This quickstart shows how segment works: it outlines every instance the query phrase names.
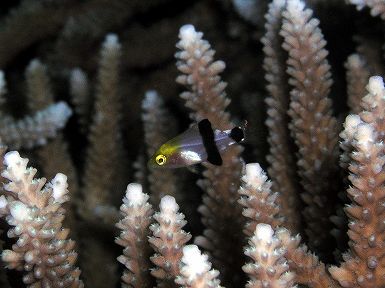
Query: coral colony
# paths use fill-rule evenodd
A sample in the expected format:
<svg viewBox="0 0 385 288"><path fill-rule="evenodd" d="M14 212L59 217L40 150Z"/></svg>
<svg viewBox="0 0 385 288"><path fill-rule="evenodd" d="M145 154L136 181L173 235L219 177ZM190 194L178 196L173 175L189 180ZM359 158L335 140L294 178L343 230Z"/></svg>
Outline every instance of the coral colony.
<svg viewBox="0 0 385 288"><path fill-rule="evenodd" d="M1 242L0 287L47 287L221 288L361 287L370 288L385 287L385 65L383 57L385 2L368 0L237 0L187 1L165 0L143 1L132 0L40 1L21 0L2 4L0 33L0 145L2 190L0 194ZM176 152L199 156L196 162L166 163ZM218 49L217 54L206 38ZM217 136L227 130L225 138Z"/></svg>

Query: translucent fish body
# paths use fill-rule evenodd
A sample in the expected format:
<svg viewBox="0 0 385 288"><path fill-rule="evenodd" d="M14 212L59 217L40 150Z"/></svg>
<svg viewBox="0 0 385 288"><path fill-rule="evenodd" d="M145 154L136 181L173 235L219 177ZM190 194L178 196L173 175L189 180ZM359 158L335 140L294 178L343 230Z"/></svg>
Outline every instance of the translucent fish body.
<svg viewBox="0 0 385 288"><path fill-rule="evenodd" d="M213 130L210 123L207 119L204 119L181 134L170 140L161 146L151 158L149 161L149 165L154 167L175 168L184 167L200 163L206 161L216 165L222 165L222 160L220 153L226 149L227 147L243 140L243 130L239 126L227 131Z"/></svg>

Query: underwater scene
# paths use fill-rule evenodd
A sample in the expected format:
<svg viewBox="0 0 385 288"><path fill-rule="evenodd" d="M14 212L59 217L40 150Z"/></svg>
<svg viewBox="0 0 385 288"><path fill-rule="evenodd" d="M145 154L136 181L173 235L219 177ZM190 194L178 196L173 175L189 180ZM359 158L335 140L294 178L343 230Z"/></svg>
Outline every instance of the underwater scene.
<svg viewBox="0 0 385 288"><path fill-rule="evenodd" d="M288 288L295 287L326 288L352 287L385 288L385 62L385 0L81 0L7 0L0 3L0 287L64 288L69 287L115 288L120 287L147 288Z"/></svg>

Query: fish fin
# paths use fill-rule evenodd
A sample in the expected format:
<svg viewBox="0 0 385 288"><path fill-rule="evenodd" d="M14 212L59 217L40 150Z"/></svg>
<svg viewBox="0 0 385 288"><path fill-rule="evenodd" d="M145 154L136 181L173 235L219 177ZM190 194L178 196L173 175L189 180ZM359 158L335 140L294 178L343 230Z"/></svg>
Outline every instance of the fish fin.
<svg viewBox="0 0 385 288"><path fill-rule="evenodd" d="M221 157L217 146L215 142L214 132L210 122L208 119L202 119L198 124L198 126L199 132L202 138L203 143L207 153L207 161L212 164L218 166L222 165L223 162Z"/></svg>

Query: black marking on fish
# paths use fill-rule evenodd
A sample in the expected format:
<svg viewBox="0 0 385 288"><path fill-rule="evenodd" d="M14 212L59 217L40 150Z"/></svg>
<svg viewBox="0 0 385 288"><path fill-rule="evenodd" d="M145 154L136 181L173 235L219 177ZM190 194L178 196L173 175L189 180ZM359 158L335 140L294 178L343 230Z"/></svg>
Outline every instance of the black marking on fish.
<svg viewBox="0 0 385 288"><path fill-rule="evenodd" d="M229 137L231 138L238 143L244 140L244 133L242 129L243 128L237 127L233 127L235 128L231 129Z"/></svg>
<svg viewBox="0 0 385 288"><path fill-rule="evenodd" d="M211 125L210 121L207 119L202 119L198 124L198 126L199 132L202 138L203 144L205 148L207 155L207 161L212 164L218 166L222 165L223 161L220 154L217 146L215 142L214 132Z"/></svg>

